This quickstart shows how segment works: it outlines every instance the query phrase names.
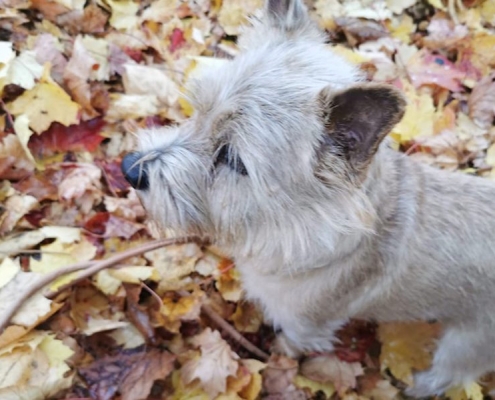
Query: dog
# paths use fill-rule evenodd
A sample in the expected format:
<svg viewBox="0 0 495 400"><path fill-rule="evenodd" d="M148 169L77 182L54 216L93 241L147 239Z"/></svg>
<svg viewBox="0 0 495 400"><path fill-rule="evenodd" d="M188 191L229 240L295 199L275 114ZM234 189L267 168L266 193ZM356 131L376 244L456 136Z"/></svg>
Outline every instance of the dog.
<svg viewBox="0 0 495 400"><path fill-rule="evenodd" d="M135 187L151 219L174 232L210 236L218 247L235 259L247 298L260 304L267 319L279 330L278 349L294 358L307 351L332 352L335 332L351 318L384 321L436 320L442 323L443 331L429 371L417 372L408 394L418 397L443 393L448 387L470 381L495 368L495 184L483 178L439 170L416 162L391 148L387 135L403 115L406 103L400 91L388 85L366 82L360 70L329 50L324 35L312 21L302 0L268 0L262 17L253 21L239 40L240 54L233 60L198 77L188 88L195 114L180 126L153 128L140 131L138 149L124 157L122 167L127 180Z"/></svg>

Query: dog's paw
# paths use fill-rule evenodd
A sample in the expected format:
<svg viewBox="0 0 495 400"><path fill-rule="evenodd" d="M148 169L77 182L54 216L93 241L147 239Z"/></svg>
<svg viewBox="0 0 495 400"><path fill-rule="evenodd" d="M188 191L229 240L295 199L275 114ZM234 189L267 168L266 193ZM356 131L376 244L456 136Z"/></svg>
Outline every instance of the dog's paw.
<svg viewBox="0 0 495 400"><path fill-rule="evenodd" d="M433 396L437 396L443 394L452 384L452 380L445 375L432 370L422 372L414 374L414 386L407 389L406 391L406 395L417 398L423 398Z"/></svg>

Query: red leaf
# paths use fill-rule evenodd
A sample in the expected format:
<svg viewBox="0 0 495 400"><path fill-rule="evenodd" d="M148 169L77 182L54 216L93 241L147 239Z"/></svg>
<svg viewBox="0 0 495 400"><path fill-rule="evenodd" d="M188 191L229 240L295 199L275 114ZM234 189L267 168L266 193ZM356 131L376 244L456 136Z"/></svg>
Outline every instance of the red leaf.
<svg viewBox="0 0 495 400"><path fill-rule="evenodd" d="M121 192L129 189L130 187L129 183L126 180L121 170L121 161L117 160L109 161L99 160L95 162L99 167L103 169L108 184L113 190L117 192Z"/></svg>
<svg viewBox="0 0 495 400"><path fill-rule="evenodd" d="M172 32L170 39L170 44L169 49L172 53L184 45L185 41L184 36L182 30L175 28Z"/></svg>
<svg viewBox="0 0 495 400"><path fill-rule="evenodd" d="M128 239L144 227L142 224L136 223L113 215L107 212L99 212L91 218L84 224L84 228L93 233L107 238L112 237L121 237Z"/></svg>
<svg viewBox="0 0 495 400"><path fill-rule="evenodd" d="M104 235L106 230L106 225L110 217L110 214L106 212L99 212L91 218L84 224L84 228L89 231L95 234L100 235Z"/></svg>
<svg viewBox="0 0 495 400"><path fill-rule="evenodd" d="M98 146L104 139L100 133L105 124L101 116L84 122L77 125L71 125L67 127L56 122L51 125L49 129L39 135L32 135L28 145L32 153L36 156L43 156L50 155L56 152L79 151L87 151L94 152Z"/></svg>

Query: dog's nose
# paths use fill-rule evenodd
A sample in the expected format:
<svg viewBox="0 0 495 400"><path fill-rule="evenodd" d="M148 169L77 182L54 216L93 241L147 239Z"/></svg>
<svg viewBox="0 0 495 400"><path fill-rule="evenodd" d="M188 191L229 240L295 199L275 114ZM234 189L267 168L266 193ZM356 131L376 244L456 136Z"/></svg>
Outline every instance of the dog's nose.
<svg viewBox="0 0 495 400"><path fill-rule="evenodd" d="M145 163L143 161L139 161L142 156L139 152L131 152L126 155L123 159L121 165L121 169L123 173L125 178L130 184L134 188L140 190L144 190L148 189L149 185L148 177Z"/></svg>

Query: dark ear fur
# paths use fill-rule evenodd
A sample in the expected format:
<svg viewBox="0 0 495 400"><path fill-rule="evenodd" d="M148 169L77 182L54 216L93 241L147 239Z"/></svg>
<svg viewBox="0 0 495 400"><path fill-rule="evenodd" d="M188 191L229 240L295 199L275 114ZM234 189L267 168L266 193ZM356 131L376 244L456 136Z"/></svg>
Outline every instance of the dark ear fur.
<svg viewBox="0 0 495 400"><path fill-rule="evenodd" d="M302 0L267 0L266 7L266 14L270 23L280 28L288 30L296 29L306 22L308 18L307 9Z"/></svg>
<svg viewBox="0 0 495 400"><path fill-rule="evenodd" d="M325 88L320 94L320 103L322 107L327 133L324 141L335 151L346 157L352 168L357 172L363 171L369 163L376 152L380 143L404 114L406 103L401 93L396 89L390 86L378 84L362 84L338 93L332 92L330 88Z"/></svg>

